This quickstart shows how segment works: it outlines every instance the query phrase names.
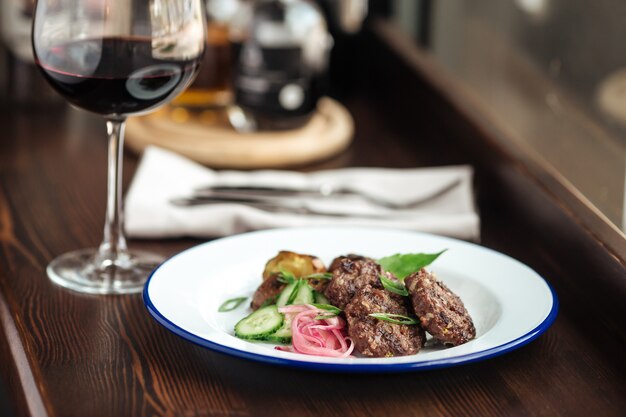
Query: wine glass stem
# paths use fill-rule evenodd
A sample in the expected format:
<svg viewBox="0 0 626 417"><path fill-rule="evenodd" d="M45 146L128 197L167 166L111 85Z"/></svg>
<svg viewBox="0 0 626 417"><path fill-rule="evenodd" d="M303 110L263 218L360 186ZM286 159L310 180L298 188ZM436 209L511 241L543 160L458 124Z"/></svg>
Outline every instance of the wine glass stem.
<svg viewBox="0 0 626 417"><path fill-rule="evenodd" d="M108 140L108 163L107 186L107 199L106 216L104 230L104 237L98 251L98 260L103 268L118 264L118 262L124 262L123 258L127 256L127 246L123 228L122 182L122 168L123 146L125 123L125 118L111 118L106 121Z"/></svg>

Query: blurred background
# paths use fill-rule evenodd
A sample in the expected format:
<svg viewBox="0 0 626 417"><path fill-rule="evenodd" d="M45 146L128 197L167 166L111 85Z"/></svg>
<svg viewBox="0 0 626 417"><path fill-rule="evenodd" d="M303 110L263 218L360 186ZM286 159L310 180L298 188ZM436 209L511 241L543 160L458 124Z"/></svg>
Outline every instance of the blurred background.
<svg viewBox="0 0 626 417"><path fill-rule="evenodd" d="M354 87L353 75L360 70L354 54L366 55L368 51L354 51L355 40L367 33L369 27L382 20L396 27L418 48L433 59L443 79L462 93L465 105L476 115L506 134L507 139L530 154L576 194L587 200L597 212L624 232L626 226L626 51L623 46L626 29L626 3L619 0L507 0L312 0L317 5L327 23L332 42L328 47L329 58L323 81L324 93L341 101L349 97ZM53 93L34 65L31 49L30 32L34 0L0 0L0 107L19 107L23 112L64 111L67 105L61 97ZM195 94L184 96L173 106L171 116L182 123L186 122L194 106L219 106L233 99L227 83L236 71L232 59L219 55L232 48L234 19L241 4L251 4L244 0L208 0L210 46L205 62L222 62L219 67L207 68L198 79L210 87L208 96L199 89ZM210 125L220 118L209 111L202 120ZM0 128L0 141L11 141L2 134ZM9 413L2 408L0 394L0 415Z"/></svg>
<svg viewBox="0 0 626 417"><path fill-rule="evenodd" d="M389 2L388 16L421 46L430 52L441 66L468 95L479 114L508 133L508 137L554 170L554 174L586 198L621 230L626 230L624 203L626 156L626 54L623 49L624 27L622 23L626 17L626 2L601 0L592 3L578 0L484 0L464 1L446 0L428 1L397 0Z"/></svg>
<svg viewBox="0 0 626 417"><path fill-rule="evenodd" d="M350 93L352 74L360 70L353 65L352 39L362 35L372 20L381 19L391 22L434 58L442 71L463 90L477 113L508 133L509 137L553 169L554 174L588 199L605 217L622 230L626 228L625 210L626 144L626 55L623 44L626 3L615 0L598 0L591 5L583 0L372 0L320 0L316 4L322 9L333 39L326 86L329 94L340 99ZM0 55L0 99L4 105L21 106L26 112L49 106L66 106L63 100L51 91L34 66L30 46L30 27L34 0L0 0L2 7ZM204 72L204 82L218 83L228 77L228 60L219 54L229 42L227 31L239 5L251 2L236 0L209 0L206 7L214 24L209 34L213 44L205 60L222 61L222 72ZM228 91L217 91L214 100L228 100ZM184 121L186 115L179 110L175 116ZM188 103L198 99L198 95L186 97ZM360 20L367 18L363 29Z"/></svg>

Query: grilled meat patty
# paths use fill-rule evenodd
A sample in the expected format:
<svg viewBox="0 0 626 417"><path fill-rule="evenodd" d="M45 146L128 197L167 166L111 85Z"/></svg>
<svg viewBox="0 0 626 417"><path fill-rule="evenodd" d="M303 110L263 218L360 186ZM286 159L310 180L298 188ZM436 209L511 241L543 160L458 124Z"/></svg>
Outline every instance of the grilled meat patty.
<svg viewBox="0 0 626 417"><path fill-rule="evenodd" d="M372 260L366 259L360 259L356 260L345 257L333 262L334 269L332 269L333 276L324 291L324 295L328 298L331 304L342 309L346 306L360 289L367 285L370 285L375 288L383 288L378 276L381 272L381 267Z"/></svg>
<svg viewBox="0 0 626 417"><path fill-rule="evenodd" d="M355 349L364 355L374 357L383 357L402 356L415 354L423 347L425 340L424 331L417 325L396 324L370 317L370 313L383 313L400 314L405 316L409 315L406 305L406 299L401 296L380 288L376 288L370 285L366 285L361 288L347 305L344 310L348 324L348 332L349 336L355 344Z"/></svg>
<svg viewBox="0 0 626 417"><path fill-rule="evenodd" d="M263 281L254 294L251 304L251 308L255 310L262 306L265 302L273 298L276 298L284 288L287 285L279 280L280 274L275 274L266 279Z"/></svg>
<svg viewBox="0 0 626 417"><path fill-rule="evenodd" d="M307 281L308 285L316 291L323 294L330 280L326 279L307 279Z"/></svg>
<svg viewBox="0 0 626 417"><path fill-rule="evenodd" d="M431 273L423 269L406 277L404 283L410 295L411 301L416 314L419 318L422 327L436 339L445 344L456 346L467 342L475 337L476 333L473 322L461 299Z"/></svg>
<svg viewBox="0 0 626 417"><path fill-rule="evenodd" d="M334 258L331 263L328 269L329 272L333 272L334 270L339 268L341 265L343 260L347 258L348 259L354 261L360 260L364 260L368 261L375 262L375 260L371 258L365 257L361 255L353 254L347 254L349 255L345 255Z"/></svg>

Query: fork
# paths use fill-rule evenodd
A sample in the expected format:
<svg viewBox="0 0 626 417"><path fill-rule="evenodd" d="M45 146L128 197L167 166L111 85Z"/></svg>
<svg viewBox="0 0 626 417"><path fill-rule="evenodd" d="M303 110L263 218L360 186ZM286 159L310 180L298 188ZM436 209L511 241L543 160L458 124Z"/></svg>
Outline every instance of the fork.
<svg viewBox="0 0 626 417"><path fill-rule="evenodd" d="M347 195L358 196L377 205L391 209L409 209L433 200L457 187L461 183L461 179L457 178L445 186L436 190L431 193L409 202L399 203L380 198L347 186L334 186L330 184L323 184L314 188L298 189L275 186L239 186L221 185L202 187L195 189L193 195L186 200L205 198L205 201L210 198L252 198L256 197L260 198L265 197L273 198L284 197L330 197L340 195L349 196Z"/></svg>
<svg viewBox="0 0 626 417"><path fill-rule="evenodd" d="M345 212L324 210L318 210L310 207L303 203L296 200L274 200L254 198L236 197L204 196L192 196L172 199L169 203L181 207L189 207L201 205L206 205L225 204L229 203L236 204L241 204L274 213L287 213L307 215L317 215L335 217L354 217L378 219L388 218L392 216L390 213L359 213L357 214ZM397 213L393 213L393 217L397 217Z"/></svg>

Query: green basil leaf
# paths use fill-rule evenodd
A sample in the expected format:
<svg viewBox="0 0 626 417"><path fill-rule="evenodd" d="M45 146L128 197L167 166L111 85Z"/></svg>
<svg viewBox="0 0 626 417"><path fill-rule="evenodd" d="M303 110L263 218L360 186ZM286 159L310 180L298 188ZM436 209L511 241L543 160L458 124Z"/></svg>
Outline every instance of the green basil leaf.
<svg viewBox="0 0 626 417"><path fill-rule="evenodd" d="M412 325L418 324L418 321L414 318L408 317L403 315L387 313L372 313L368 315L377 319L397 324Z"/></svg>
<svg viewBox="0 0 626 417"><path fill-rule="evenodd" d="M408 296L409 294L405 287L401 282L397 282L392 280L381 274L380 273L379 278L384 288L389 291L398 294L402 296Z"/></svg>
<svg viewBox="0 0 626 417"><path fill-rule="evenodd" d="M402 281L407 276L430 264L434 261L443 253L448 249L446 249L438 253L430 254L425 253L405 254L397 254L379 259L378 262L384 270L392 273Z"/></svg>
<svg viewBox="0 0 626 417"><path fill-rule="evenodd" d="M240 306L243 302L247 300L248 297L237 297L225 301L218 309L218 312L228 312L233 310Z"/></svg>

